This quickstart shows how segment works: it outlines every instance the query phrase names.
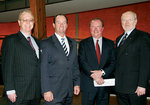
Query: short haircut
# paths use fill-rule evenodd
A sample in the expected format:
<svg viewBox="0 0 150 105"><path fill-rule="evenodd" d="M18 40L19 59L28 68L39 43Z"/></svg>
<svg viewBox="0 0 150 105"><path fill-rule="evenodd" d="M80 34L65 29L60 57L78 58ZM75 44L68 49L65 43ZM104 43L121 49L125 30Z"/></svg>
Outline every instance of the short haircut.
<svg viewBox="0 0 150 105"><path fill-rule="evenodd" d="M20 20L23 13L26 13L24 12L31 14L33 17L34 20L33 12L32 14L31 10L26 9L24 10L23 11L19 13L18 20Z"/></svg>
<svg viewBox="0 0 150 105"><path fill-rule="evenodd" d="M92 21L97 20L98 20L102 23L102 27L104 27L104 23L102 19L98 18L93 18L90 22L90 27L92 22Z"/></svg>
<svg viewBox="0 0 150 105"><path fill-rule="evenodd" d="M55 16L54 17L53 21L54 25L57 17L58 16L64 16L66 19L67 24L68 23L68 19L67 16L66 16L63 14L58 14Z"/></svg>

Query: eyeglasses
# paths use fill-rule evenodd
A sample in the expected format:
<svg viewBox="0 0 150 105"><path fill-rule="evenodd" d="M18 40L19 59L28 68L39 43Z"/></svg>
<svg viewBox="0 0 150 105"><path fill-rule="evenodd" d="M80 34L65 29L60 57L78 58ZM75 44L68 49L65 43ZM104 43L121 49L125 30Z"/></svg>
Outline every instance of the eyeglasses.
<svg viewBox="0 0 150 105"><path fill-rule="evenodd" d="M27 19L20 19L20 21L27 23L27 22L32 23L35 21L32 19L31 20Z"/></svg>

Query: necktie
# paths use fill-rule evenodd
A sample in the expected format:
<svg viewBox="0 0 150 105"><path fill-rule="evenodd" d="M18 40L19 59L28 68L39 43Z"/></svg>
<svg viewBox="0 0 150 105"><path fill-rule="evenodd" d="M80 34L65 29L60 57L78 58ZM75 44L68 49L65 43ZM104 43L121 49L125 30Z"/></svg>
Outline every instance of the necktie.
<svg viewBox="0 0 150 105"><path fill-rule="evenodd" d="M123 37L119 45L120 46L122 46L124 43L126 39L128 34L126 33Z"/></svg>
<svg viewBox="0 0 150 105"><path fill-rule="evenodd" d="M100 59L101 57L100 52L100 48L98 42L100 40L97 40L96 45L96 52L97 56L98 64L100 64Z"/></svg>
<svg viewBox="0 0 150 105"><path fill-rule="evenodd" d="M61 38L61 44L64 50L66 56L68 56L69 53L68 53L66 45L64 39L65 41L65 38Z"/></svg>
<svg viewBox="0 0 150 105"><path fill-rule="evenodd" d="M29 41L30 45L34 51L35 51L35 50L31 41L31 38L29 37L27 37L28 41Z"/></svg>

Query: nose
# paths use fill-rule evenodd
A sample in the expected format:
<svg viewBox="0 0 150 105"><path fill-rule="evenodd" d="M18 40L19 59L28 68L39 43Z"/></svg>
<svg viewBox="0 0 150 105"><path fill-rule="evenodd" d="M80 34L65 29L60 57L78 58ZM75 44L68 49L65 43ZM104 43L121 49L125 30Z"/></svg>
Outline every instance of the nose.
<svg viewBox="0 0 150 105"><path fill-rule="evenodd" d="M97 31L98 29L98 27L94 27L94 31Z"/></svg>

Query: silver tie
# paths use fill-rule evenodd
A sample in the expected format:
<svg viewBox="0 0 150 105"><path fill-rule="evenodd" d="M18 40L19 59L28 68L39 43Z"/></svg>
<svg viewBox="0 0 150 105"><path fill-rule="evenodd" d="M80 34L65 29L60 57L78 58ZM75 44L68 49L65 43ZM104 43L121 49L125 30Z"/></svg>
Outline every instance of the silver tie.
<svg viewBox="0 0 150 105"><path fill-rule="evenodd" d="M64 50L66 56L68 56L68 52L64 39L65 41L65 38L61 38L61 44Z"/></svg>

